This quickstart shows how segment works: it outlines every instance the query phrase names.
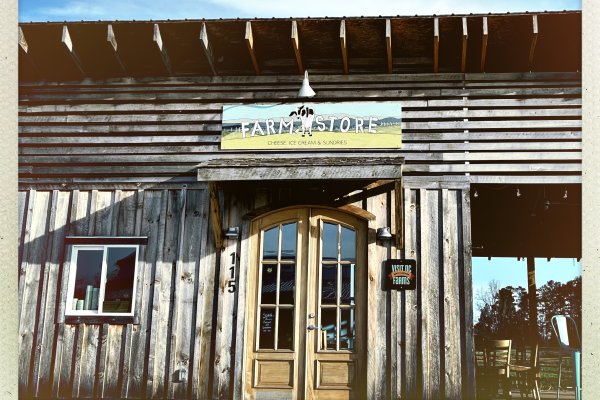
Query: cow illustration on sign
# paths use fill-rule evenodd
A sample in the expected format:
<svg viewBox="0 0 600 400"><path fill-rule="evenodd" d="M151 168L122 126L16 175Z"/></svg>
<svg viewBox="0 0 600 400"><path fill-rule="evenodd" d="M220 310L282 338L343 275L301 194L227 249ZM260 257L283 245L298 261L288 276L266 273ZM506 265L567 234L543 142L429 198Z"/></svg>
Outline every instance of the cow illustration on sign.
<svg viewBox="0 0 600 400"><path fill-rule="evenodd" d="M314 117L314 111L312 108L306 107L302 105L295 111L291 112L289 116L294 117L299 117L302 123L302 137L304 137L307 132L309 136L312 136L312 125Z"/></svg>

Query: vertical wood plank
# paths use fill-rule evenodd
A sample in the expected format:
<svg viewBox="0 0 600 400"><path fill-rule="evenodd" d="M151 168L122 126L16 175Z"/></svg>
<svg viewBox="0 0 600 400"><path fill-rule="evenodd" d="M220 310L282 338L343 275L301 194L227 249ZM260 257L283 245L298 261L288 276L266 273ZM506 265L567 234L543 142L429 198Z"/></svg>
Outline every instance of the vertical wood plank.
<svg viewBox="0 0 600 400"><path fill-rule="evenodd" d="M404 197L402 179L397 179L394 183L394 197L393 202L394 206L392 209L393 218L392 216L391 220L393 223L394 227L393 231L396 235L395 245L398 250L404 249L404 242L403 238L404 234L404 223L403 218L404 210Z"/></svg>
<svg viewBox="0 0 600 400"><path fill-rule="evenodd" d="M171 308L174 295L172 285L173 271L176 264L178 244L179 228L181 213L180 193L173 191L163 191L167 200L165 213L164 238L162 242L158 244L160 249L157 259L154 286L152 322L150 344L148 352L153 357L149 359L148 384L152 385L148 389L148 395L162 397L168 394L170 379L170 342ZM149 368L152 362L152 369Z"/></svg>
<svg viewBox="0 0 600 400"><path fill-rule="evenodd" d="M101 334L101 325L85 325L84 334L79 333L83 338L81 350L76 361L79 365L80 376L77 397L93 397L96 389L98 374L98 363L99 359L98 350L105 335Z"/></svg>
<svg viewBox="0 0 600 400"><path fill-rule="evenodd" d="M193 357L193 337L197 307L196 297L198 281L197 267L199 260L201 237L206 233L201 228L203 220L207 216L202 214L201 210L202 206L198 191L194 190L188 191L184 189L182 193L185 201L185 211L182 216L182 220L179 256L178 255L176 283L177 301L173 315L173 332L174 338L172 343L173 353L172 369L174 373L182 369L188 370L188 380L181 382L174 382L172 396L176 398L188 397L191 392L191 382L189 378L192 374L193 366L190 361Z"/></svg>
<svg viewBox="0 0 600 400"><path fill-rule="evenodd" d="M54 369L54 372L52 378L52 397L66 397L71 396L72 381L71 376L72 355L74 351L73 346L73 341L77 330L74 325L67 325L59 322L57 331L56 350ZM70 358L67 353L71 354Z"/></svg>
<svg viewBox="0 0 600 400"><path fill-rule="evenodd" d="M183 275L182 255L185 236L186 215L187 191L186 186L180 191L179 203L182 210L179 216L180 218L177 236L176 259L174 266L172 282L172 290L174 298L171 317L170 319L171 323L168 334L170 335L169 361L169 367L171 378L168 384L168 398L174 398L181 397L181 393L186 394L187 381L181 382L175 379L175 375L178 370L187 366L186 354L182 350L185 346L181 342L185 342L185 331L180 335L181 322L179 318L182 306L181 303L187 293L182 293L182 284L186 279ZM190 280L194 277L186 277Z"/></svg>
<svg viewBox="0 0 600 400"><path fill-rule="evenodd" d="M27 191L19 191L18 194L18 236L19 234L18 263L20 269L21 267L23 256L24 240L25 232L25 228L28 222L27 217L28 219L29 212L28 214L29 206L28 208L29 192ZM19 293L19 300L21 292L20 290Z"/></svg>
<svg viewBox="0 0 600 400"><path fill-rule="evenodd" d="M421 272L422 284L421 288L422 332L422 352L423 398L444 398L440 391L441 385L440 365L441 353L440 340L439 287L440 243L439 220L439 191L421 189Z"/></svg>
<svg viewBox="0 0 600 400"><path fill-rule="evenodd" d="M40 281L43 276L43 267L46 259L47 237L47 227L48 223L51 197L49 192L43 192L37 191L33 207L31 228L28 239L29 245L29 250L23 266L24 270L20 308L19 331L19 367L18 371L19 395L23 397L31 396L33 384L32 380L35 337L37 329L40 303Z"/></svg>
<svg viewBox="0 0 600 400"><path fill-rule="evenodd" d="M109 391L115 393L116 379L118 382L118 367L115 375L112 372L111 366L114 362L114 356L107 347L111 341L110 334L115 334L114 329L110 329L109 324L95 325L86 330L88 340L94 340L95 343L86 343L86 367L81 381L85 394L89 390L91 390L95 398L98 394L104 398ZM120 197L120 191L96 191L94 218L95 227L94 231L96 236L109 236L114 235L116 231L113 226L118 209L118 201ZM117 351L116 359L120 355L120 351Z"/></svg>
<svg viewBox="0 0 600 400"><path fill-rule="evenodd" d="M165 244L166 226L168 220L172 219L172 214L169 210L169 200L168 191L163 190L159 193L161 197L158 222L158 233L156 241L154 244L156 251L151 291L152 293L151 302L152 306L149 318L151 322L149 326L149 334L147 346L147 352L146 395L148 397L158 397L164 394L164 383L157 379L156 364L165 363L164 355L156 352L158 329L158 321L161 310L160 305L162 300L161 295L161 286L163 278L163 256Z"/></svg>
<svg viewBox="0 0 600 400"><path fill-rule="evenodd" d="M403 370L402 360L401 356L402 352L402 335L403 321L405 317L405 310L402 303L402 295L400 291L391 291L389 294L390 299L389 322L389 379L388 384L389 398L396 399L401 397L401 393ZM402 257L399 250L404 244L397 245L399 241L403 241L398 223L403 220L401 201L397 200L402 197L402 188L397 181L390 197L390 213L391 231L397 235L391 250L391 258L398 258Z"/></svg>
<svg viewBox="0 0 600 400"><path fill-rule="evenodd" d="M38 296L39 310L36 316L37 321L35 326L34 337L32 361L32 377L30 385L34 396L38 396L40 372L40 361L43 339L47 332L44 325L45 319L45 308L46 298L48 294L48 290L53 290L48 288L48 282L50 278L48 264L51 250L47 250L46 255L40 266L40 278L37 296ZM58 190L53 190L50 195L50 199L48 205L48 225L44 240L48 243L49 248L52 244L53 229L56 219L56 212L58 197ZM45 374L42 370L41 375Z"/></svg>
<svg viewBox="0 0 600 400"><path fill-rule="evenodd" d="M418 326L419 317L417 292L421 286L422 275L417 274L417 290L413 291L407 291L403 292L403 305L405 312L405 317L403 323L403 357L405 382L402 388L403 392L403 398L411 399L419 397L418 392L420 386L418 376L418 364L420 345L419 347ZM405 219L405 257L417 260L417 265L421 266L421 255L419 251L420 237L418 233L420 229L419 207L416 190L405 189L406 206L404 211Z"/></svg>
<svg viewBox="0 0 600 400"><path fill-rule="evenodd" d="M131 324L123 325L110 326L108 330L108 344L107 359L101 362L105 364L104 378L105 380L104 385L101 389L105 397L117 398L121 397L123 383L127 378L128 373L129 357L131 350L128 346L130 345L129 335L132 333ZM113 197L110 231L110 236L134 236L135 222L135 191L129 191L115 190ZM146 246L140 246L140 251L137 262L137 274L140 274L141 249ZM133 298L135 312L137 312L138 305ZM134 284L139 287L138 280Z"/></svg>
<svg viewBox="0 0 600 400"><path fill-rule="evenodd" d="M34 392L39 397L51 397L51 377L53 367L52 362L54 358L53 348L56 330L55 324L56 302L60 292L59 275L59 267L63 253L63 246L66 226L69 213L69 205L70 193L54 191L52 195L52 209L49 227L49 240L50 248L47 262L45 268L42 300L34 363L33 381L35 385Z"/></svg>
<svg viewBox="0 0 600 400"><path fill-rule="evenodd" d="M27 209L25 213L25 224L22 243L21 258L19 265L19 275L18 298L21 302L23 298L23 290L25 283L26 270L27 266L27 261L29 254L29 250L31 239L31 233L36 192L37 191L31 190L28 193ZM18 319L21 320L21 306L18 309Z"/></svg>
<svg viewBox="0 0 600 400"><path fill-rule="evenodd" d="M220 255L221 259L218 289L217 323L215 341L215 373L213 385L213 398L220 399L229 399L232 388L232 357L234 350L234 333L236 308L235 302L240 290L239 283L236 281L235 292L229 292L229 285L231 278L232 255L235 255L235 267L236 275L239 274L239 244L237 239L224 239L224 248ZM239 228L242 223L242 216L249 211L248 204L235 194L227 198L226 214L223 222L225 227L235 226Z"/></svg>
<svg viewBox="0 0 600 400"><path fill-rule="evenodd" d="M219 191L217 185L213 182L209 182L208 186L209 190L210 198L210 209L211 223L215 245L217 249L222 249L222 240L223 236L222 231L221 212L219 204L219 197L218 195Z"/></svg>
<svg viewBox="0 0 600 400"><path fill-rule="evenodd" d="M464 347L463 353L465 358L463 364L464 368L462 385L464 398L475 398L475 358L473 328L473 314L472 303L473 299L472 288L472 253L470 189L463 189L461 193L461 204L460 204L462 228L461 243L460 263L462 267L463 280L461 285L464 294L462 299L462 303L464 308L464 321L462 322L464 331L463 335Z"/></svg>
<svg viewBox="0 0 600 400"><path fill-rule="evenodd" d="M461 352L461 306L459 292L460 281L459 276L460 268L458 256L459 249L459 240L458 229L460 221L458 221L458 209L460 202L458 198L460 191L454 190L442 189L443 225L443 295L444 300L443 304L444 322L443 332L444 352L444 387L445 399L462 399L461 386L462 375L461 370L462 361Z"/></svg>
<svg viewBox="0 0 600 400"><path fill-rule="evenodd" d="M95 229L94 235L99 236L111 236L111 228L113 209L113 201L114 191L96 191L96 199L94 215Z"/></svg>
<svg viewBox="0 0 600 400"><path fill-rule="evenodd" d="M142 397L140 382L142 378L144 362L138 363L134 355L140 352L145 353L145 340L140 340L140 327L142 323L139 318L143 307L141 300L143 294L147 292L144 278L146 274L147 266L145 262L146 246L140 246L137 266L136 295L134 302L135 315L137 318L135 327L130 323L123 328L122 349L123 358L119 373L120 377L119 387L120 395L116 397L127 398L133 376L138 376L136 391L132 391L132 396ZM123 192L117 222L117 235L126 235L140 236L144 203L144 190ZM147 305L147 301L143 302Z"/></svg>
<svg viewBox="0 0 600 400"><path fill-rule="evenodd" d="M151 311L150 307L153 303L153 280L156 261L161 239L164 233L163 198L163 193L157 190L147 191L139 190L136 195L135 208L135 232L149 237L148 245L142 247L139 264L136 302L138 313L139 325L132 326L129 344L126 348L126 354L129 354L129 363L124 365L124 380L121 397L145 397L148 379L150 379L148 372L149 360L154 357L149 352L149 343L150 335L148 331L151 325Z"/></svg>
<svg viewBox="0 0 600 400"><path fill-rule="evenodd" d="M95 229L96 227L95 223L96 217L96 206L97 202L98 190L92 190L89 195L88 206L88 212L86 220L88 229L87 234L88 236L96 235Z"/></svg>
<svg viewBox="0 0 600 400"><path fill-rule="evenodd" d="M98 382L94 390L94 397L115 397L118 392L118 388L120 372L120 361L121 353L120 340L122 332L122 326L111 326L108 324L103 324L101 329L99 329L100 341L100 350L98 355L97 372L97 378ZM96 219L96 234L101 235L112 236L116 235L118 218L120 210L121 194L121 190L114 191L103 191L98 193L97 202L98 215Z"/></svg>
<svg viewBox="0 0 600 400"><path fill-rule="evenodd" d="M99 325L94 325L78 324L78 339L77 350L74 355L72 397L93 397L97 382L97 368L99 359L97 351L102 339L100 335L101 331ZM98 212L106 201L106 196L96 190L92 190L87 206L90 208L77 207L78 212L86 212L86 218L82 218L82 223L79 227L84 228L83 224L87 218L87 236L96 235L98 231L102 231L105 224L102 223L102 218L98 216ZM70 349L65 348L66 352ZM84 200L83 196L80 201ZM99 223L95 223L98 219Z"/></svg>
<svg viewBox="0 0 600 400"><path fill-rule="evenodd" d="M121 206L124 194L122 190L115 190L112 195L113 201L111 208L110 236L117 236L117 231L119 224L119 219L124 211Z"/></svg>
<svg viewBox="0 0 600 400"><path fill-rule="evenodd" d="M83 351L85 344L85 332L86 328L85 324L78 324L76 332L76 337L73 341L73 346L71 349L65 348L66 351L72 351L74 360L73 360L72 383L71 385L72 393L68 394L72 397L78 398L80 393L80 386L81 370L80 366L81 362L81 355Z"/></svg>
<svg viewBox="0 0 600 400"><path fill-rule="evenodd" d="M182 230L181 245L178 262L179 266L176 281L180 281L177 290L179 294L177 308L177 324L177 331L173 327L177 340L174 349L174 364L173 373L180 369L186 369L188 373L188 380L184 382L177 382L174 386L173 397L189 397L192 391L193 372L194 366L192 362L194 355L194 336L198 303L198 299L199 273L198 269L201 246L201 238L207 234L206 230L207 214L202 212L204 206L201 191L195 190L184 191L183 195L187 197L185 203L185 224Z"/></svg>
<svg viewBox="0 0 600 400"><path fill-rule="evenodd" d="M376 216L375 221L369 221L368 245L367 249L368 253L367 290L367 338L369 345L367 349L367 398L385 398L387 393L386 382L386 374L382 372L386 370L386 339L387 335L386 322L386 300L387 294L383 290L383 268L382 264L387 255L387 249L376 242L375 232L378 227L387 226L387 194L384 193L367 199L367 210Z"/></svg>
<svg viewBox="0 0 600 400"><path fill-rule="evenodd" d="M121 236L137 236L136 231L137 201L137 191L122 191L118 190L115 194L115 209L113 212L112 235Z"/></svg>
<svg viewBox="0 0 600 400"><path fill-rule="evenodd" d="M67 289L69 278L70 257L71 255L70 249L67 249L63 258L61 267L62 273L60 283L60 298L57 315L58 330L52 389L53 396L57 396L64 397L71 396L73 386L72 371L74 354L73 347L77 329L75 325L64 325L65 304L67 297ZM75 190L70 193L70 199L68 221L66 228L66 235L80 235L87 231L87 224L80 221L86 219L88 200L88 193Z"/></svg>
<svg viewBox="0 0 600 400"><path fill-rule="evenodd" d="M194 343L192 386L192 398L207 398L209 391L209 375L211 371L210 355L211 345L215 269L216 253L214 242L212 241L213 235L209 234L209 213L210 203L208 190L205 189L197 192L201 200L202 232L206 232L201 236L200 253L197 274L198 278L197 297L197 305L195 322Z"/></svg>
<svg viewBox="0 0 600 400"><path fill-rule="evenodd" d="M122 354L123 356L122 342L124 327L123 325L114 325L104 324L102 327L102 333L100 363L101 367L99 373L99 383L101 378L101 385L99 384L98 397L107 398L120 398L120 388L121 376L119 373L122 369Z"/></svg>
<svg viewBox="0 0 600 400"><path fill-rule="evenodd" d="M96 387L96 391L94 393L94 398L101 398L105 397L106 393L106 378L105 380L106 365L108 361L108 353L107 346L109 338L108 329L109 331L109 323L103 323L99 330L100 340L100 351L98 357L99 361L97 375L98 373L98 383Z"/></svg>
<svg viewBox="0 0 600 400"><path fill-rule="evenodd" d="M247 301L247 282L248 270L250 259L249 255L251 250L250 245L250 220L242 220L241 235L239 250L240 257L238 269L238 275L236 283L238 289L237 296L237 313L235 355L235 359L233 381L233 399L241 399L245 382L244 365L245 361L244 356L245 350L247 343L247 334L245 329Z"/></svg>

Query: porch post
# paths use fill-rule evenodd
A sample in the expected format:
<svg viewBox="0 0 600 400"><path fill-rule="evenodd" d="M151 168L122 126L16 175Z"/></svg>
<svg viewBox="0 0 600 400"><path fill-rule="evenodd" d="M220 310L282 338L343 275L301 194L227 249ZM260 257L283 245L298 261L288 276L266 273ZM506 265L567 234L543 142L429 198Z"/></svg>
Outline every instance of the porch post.
<svg viewBox="0 0 600 400"><path fill-rule="evenodd" d="M537 292L535 277L535 258L532 256L527 257L527 271L528 283L529 305L529 319L532 325L530 326L532 338L537 338L539 334L537 324L537 299L536 290Z"/></svg>

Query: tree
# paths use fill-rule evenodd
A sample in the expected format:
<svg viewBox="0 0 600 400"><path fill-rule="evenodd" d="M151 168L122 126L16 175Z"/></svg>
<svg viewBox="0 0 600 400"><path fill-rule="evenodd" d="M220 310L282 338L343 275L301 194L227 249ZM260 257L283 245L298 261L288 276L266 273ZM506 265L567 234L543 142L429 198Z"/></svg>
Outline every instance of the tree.
<svg viewBox="0 0 600 400"><path fill-rule="evenodd" d="M578 277L564 284L553 281L549 281L539 289L539 310L541 318L540 331L544 340L551 341L553 336L551 321L552 316L557 315L570 315L577 323L580 334L581 334L581 304L582 300L581 285L581 277Z"/></svg>
<svg viewBox="0 0 600 400"><path fill-rule="evenodd" d="M477 297L479 311L480 313L479 320L475 327L477 333L487 337L517 338L522 337L528 324L527 313L526 291L521 287L515 288L511 286L500 289L497 281L491 280L486 289L478 292Z"/></svg>
<svg viewBox="0 0 600 400"><path fill-rule="evenodd" d="M479 318L474 327L476 333L491 338L495 337L521 339L527 336L530 332L529 304L530 300L530 295L525 288L508 286L500 289L498 281L492 280L485 289L479 291L476 295L476 303L479 313ZM538 306L538 316L536 325L541 339L547 342L552 340L553 335L550 321L552 316L560 314L569 315L574 318L581 333L581 277L578 277L564 284L553 281L548 282L537 290Z"/></svg>
<svg viewBox="0 0 600 400"><path fill-rule="evenodd" d="M478 291L476 295L476 304L480 313L478 322L475 326L476 332L487 337L512 338L516 339L525 337L529 332L530 328L529 317L529 295L526 289L520 286L516 287L510 286L499 288L499 282L495 280L491 280L486 288Z"/></svg>

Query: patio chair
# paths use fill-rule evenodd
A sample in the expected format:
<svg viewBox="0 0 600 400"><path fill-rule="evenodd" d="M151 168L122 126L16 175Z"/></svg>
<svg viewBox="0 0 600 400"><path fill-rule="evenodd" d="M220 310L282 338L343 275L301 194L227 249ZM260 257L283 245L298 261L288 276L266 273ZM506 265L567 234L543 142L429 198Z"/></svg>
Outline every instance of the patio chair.
<svg viewBox="0 0 600 400"><path fill-rule="evenodd" d="M573 361L573 372L575 384L575 392L576 400L580 400L581 396L581 374L580 361L581 357L580 338L576 323L572 317L564 315L556 315L551 318L551 323L555 334L559 343L559 368L557 390L557 400L559 399L560 393L560 384L562 372L562 361L563 353L569 353Z"/></svg>
<svg viewBox="0 0 600 400"><path fill-rule="evenodd" d="M524 392L528 398L528 393L531 392L535 400L541 400L539 389L541 375L540 377L539 359L538 355L539 345L537 341L532 341L527 343L522 343L517 347L516 360L510 364L511 373L515 372L518 390L519 388L521 399Z"/></svg>
<svg viewBox="0 0 600 400"><path fill-rule="evenodd" d="M509 400L511 396L510 391L510 362L512 341L509 339L505 339L501 340L486 340L485 353L486 361L485 374L486 380L490 383L488 386L490 390L489 395L496 395L499 383L502 387L503 396Z"/></svg>
<svg viewBox="0 0 600 400"><path fill-rule="evenodd" d="M485 339L480 336L475 336L474 340L475 346L476 374L476 390L478 399L483 399L487 398L488 387L488 383L486 379L485 370L487 362L486 363Z"/></svg>

